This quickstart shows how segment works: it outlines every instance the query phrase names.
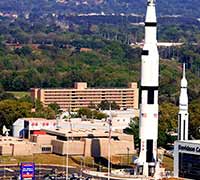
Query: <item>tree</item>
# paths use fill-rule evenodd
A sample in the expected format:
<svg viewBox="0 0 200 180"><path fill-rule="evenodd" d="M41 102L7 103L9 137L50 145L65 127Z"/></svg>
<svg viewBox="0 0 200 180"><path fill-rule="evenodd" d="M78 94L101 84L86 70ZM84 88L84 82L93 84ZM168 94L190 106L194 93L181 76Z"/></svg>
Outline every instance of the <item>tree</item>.
<svg viewBox="0 0 200 180"><path fill-rule="evenodd" d="M131 121L129 125L129 128L128 126L125 130L124 128L124 133L129 134L134 136L134 142L136 147L139 147L139 118L137 117L132 120Z"/></svg>
<svg viewBox="0 0 200 180"><path fill-rule="evenodd" d="M196 101L192 101L189 105L189 132L190 136L194 137L192 138L200 139L200 107L199 100L194 100Z"/></svg>
<svg viewBox="0 0 200 180"><path fill-rule="evenodd" d="M88 108L80 108L77 113L78 118L79 117L81 117L85 116L86 118L99 119L103 119L107 117L107 115L96 110L92 110Z"/></svg>
<svg viewBox="0 0 200 180"><path fill-rule="evenodd" d="M32 105L31 103L23 102L19 102L16 100L2 100L4 101L0 101L0 129L1 131L4 124L7 128L11 129L14 122L19 118L26 117L30 117L31 115L31 111Z"/></svg>
<svg viewBox="0 0 200 180"><path fill-rule="evenodd" d="M178 126L177 122L178 114L178 107L173 104L169 103L162 103L159 108L160 108L159 117L159 122L158 139L158 146L166 147L168 143L173 143L174 141L174 137L173 139L169 133L171 131L177 132L177 126Z"/></svg>
<svg viewBox="0 0 200 180"><path fill-rule="evenodd" d="M63 111L59 108L61 107L56 103L52 103L47 106L52 109L56 114L59 114Z"/></svg>
<svg viewBox="0 0 200 180"><path fill-rule="evenodd" d="M101 102L98 106L99 109L104 110L109 110L111 107L111 110L115 110L120 109L119 105L114 101L110 102L107 100L103 100L105 101L101 101Z"/></svg>

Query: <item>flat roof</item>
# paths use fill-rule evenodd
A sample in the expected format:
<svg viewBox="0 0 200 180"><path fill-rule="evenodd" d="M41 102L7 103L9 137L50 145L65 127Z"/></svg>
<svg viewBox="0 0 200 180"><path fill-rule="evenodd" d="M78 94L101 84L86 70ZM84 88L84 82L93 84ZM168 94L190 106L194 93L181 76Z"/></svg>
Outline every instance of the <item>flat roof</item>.
<svg viewBox="0 0 200 180"><path fill-rule="evenodd" d="M53 130L45 129L41 129L43 130L50 134L55 135L66 137L92 137L90 136L95 137L100 137L98 136L105 137L109 137L109 133L108 131L100 130L76 130L70 131L65 129ZM124 135L123 133L116 132L112 132L111 134L112 138L114 136L118 136L123 134Z"/></svg>
<svg viewBox="0 0 200 180"><path fill-rule="evenodd" d="M187 140L181 141L179 140L176 142L181 143L189 143L200 144L200 140Z"/></svg>
<svg viewBox="0 0 200 180"><path fill-rule="evenodd" d="M26 121L33 122L38 121L36 122L43 121L52 121L50 122L57 121L55 119L51 119L39 118L19 118L25 120Z"/></svg>

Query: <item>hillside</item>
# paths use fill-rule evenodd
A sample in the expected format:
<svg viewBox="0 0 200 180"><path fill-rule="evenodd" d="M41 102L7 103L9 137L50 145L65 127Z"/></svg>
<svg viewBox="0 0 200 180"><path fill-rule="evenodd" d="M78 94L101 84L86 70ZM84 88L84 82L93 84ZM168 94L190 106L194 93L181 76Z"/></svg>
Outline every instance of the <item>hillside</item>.
<svg viewBox="0 0 200 180"><path fill-rule="evenodd" d="M35 0L30 1L24 0L0 0L0 11L7 12L16 12L19 14L24 14L28 13L42 15L51 13L62 14L67 14L90 13L99 13L103 12L107 14L116 13L116 14L123 13L128 13L126 14L134 13L143 15L145 11L146 0L88 0L39 0L41 1ZM157 0L158 8L158 15L179 15L186 16L199 17L199 11L200 1L198 0Z"/></svg>

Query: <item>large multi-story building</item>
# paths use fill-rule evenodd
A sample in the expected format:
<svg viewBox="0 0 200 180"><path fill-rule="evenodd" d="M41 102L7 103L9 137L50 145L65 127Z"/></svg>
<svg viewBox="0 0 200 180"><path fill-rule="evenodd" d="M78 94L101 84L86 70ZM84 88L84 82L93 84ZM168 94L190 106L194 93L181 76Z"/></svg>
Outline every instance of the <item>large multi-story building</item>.
<svg viewBox="0 0 200 180"><path fill-rule="evenodd" d="M38 100L43 103L45 107L49 105L50 104L55 103L59 105L61 109L65 111L69 109L69 108L72 110L76 110L82 107L87 107L91 104L97 105L101 103L101 101L107 100L107 101L111 102L115 101L119 106L122 109L138 109L138 90L137 83L129 83L128 87L126 88L103 88L99 89L95 88L89 88L87 87L87 83L83 82L76 82L74 88L68 89L52 89L32 88L31 91L31 96L33 100Z"/></svg>

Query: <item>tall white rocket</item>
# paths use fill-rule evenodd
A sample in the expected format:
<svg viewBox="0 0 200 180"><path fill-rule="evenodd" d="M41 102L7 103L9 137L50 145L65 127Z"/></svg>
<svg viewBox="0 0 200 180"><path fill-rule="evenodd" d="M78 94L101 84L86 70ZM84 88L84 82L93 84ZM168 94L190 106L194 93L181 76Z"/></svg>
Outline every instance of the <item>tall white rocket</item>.
<svg viewBox="0 0 200 180"><path fill-rule="evenodd" d="M183 65L183 76L181 82L181 91L179 99L179 106L178 123L178 140L188 140L188 116L189 118L188 109L188 101L187 86L187 82L185 72L185 62Z"/></svg>
<svg viewBox="0 0 200 180"><path fill-rule="evenodd" d="M159 75L159 55L157 47L157 22L156 13L155 0L147 0L147 9L145 23L145 40L143 49L142 53L141 72L141 81L140 118L140 152L139 157L137 161L137 174L148 176L154 176L155 172L155 168L157 164L157 150L158 128L158 97Z"/></svg>

